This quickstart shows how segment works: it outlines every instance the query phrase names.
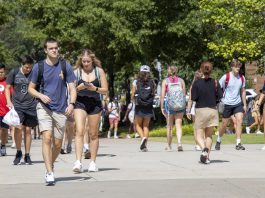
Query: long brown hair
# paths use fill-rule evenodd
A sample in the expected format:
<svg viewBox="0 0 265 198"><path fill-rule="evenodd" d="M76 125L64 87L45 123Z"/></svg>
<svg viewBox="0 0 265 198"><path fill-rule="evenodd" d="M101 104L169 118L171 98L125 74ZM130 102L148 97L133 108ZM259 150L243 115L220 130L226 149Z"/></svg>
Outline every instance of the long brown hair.
<svg viewBox="0 0 265 198"><path fill-rule="evenodd" d="M73 69L81 68L83 67L82 62L82 60L83 56L87 55L92 59L92 63L94 67L98 67L102 68L101 62L92 51L88 49L84 49L84 51L83 49L80 55L79 55L75 65Z"/></svg>

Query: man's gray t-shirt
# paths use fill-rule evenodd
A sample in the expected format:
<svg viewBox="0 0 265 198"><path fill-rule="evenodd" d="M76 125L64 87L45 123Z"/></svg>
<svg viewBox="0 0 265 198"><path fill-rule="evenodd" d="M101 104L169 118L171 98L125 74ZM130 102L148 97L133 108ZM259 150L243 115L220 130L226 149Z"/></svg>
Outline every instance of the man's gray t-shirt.
<svg viewBox="0 0 265 198"><path fill-rule="evenodd" d="M26 109L24 110L34 109L35 111L37 102L36 99L29 94L28 91L29 80L31 73L26 75L25 75L21 72L21 68L20 68L17 74L14 77L14 73L16 69L12 69L9 73L6 82L7 84L12 85L14 86L14 90L12 96L12 102L15 108Z"/></svg>
<svg viewBox="0 0 265 198"><path fill-rule="evenodd" d="M229 72L230 77L229 80L227 87L225 89L226 74L222 76L222 77L219 81L221 87L224 91L224 98L222 99L225 105L236 105L242 102L241 95L241 88L245 88L245 79L243 75L243 83L240 75L234 76L235 75L231 72Z"/></svg>

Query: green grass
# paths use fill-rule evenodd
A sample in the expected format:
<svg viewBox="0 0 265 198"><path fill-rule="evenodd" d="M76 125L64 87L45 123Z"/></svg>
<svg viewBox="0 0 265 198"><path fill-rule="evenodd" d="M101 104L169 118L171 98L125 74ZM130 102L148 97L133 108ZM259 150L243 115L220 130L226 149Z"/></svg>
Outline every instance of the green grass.
<svg viewBox="0 0 265 198"><path fill-rule="evenodd" d="M162 142L166 142L167 141L166 136L166 126L154 126L150 131L150 138L148 138L152 141ZM265 144L265 140L264 135L248 134L243 133L242 136L242 140L241 140L243 144ZM182 143L185 144L194 144L193 130L193 126L190 124L184 124L182 130L183 128L183 132ZM236 139L235 135L229 135L225 134L222 138L222 143L225 144L235 144ZM120 127L119 129L119 133L121 137L125 137L127 133L128 127ZM173 135L174 133L173 142L176 143L176 134L174 129ZM216 135L213 135L213 141L215 142L217 137Z"/></svg>

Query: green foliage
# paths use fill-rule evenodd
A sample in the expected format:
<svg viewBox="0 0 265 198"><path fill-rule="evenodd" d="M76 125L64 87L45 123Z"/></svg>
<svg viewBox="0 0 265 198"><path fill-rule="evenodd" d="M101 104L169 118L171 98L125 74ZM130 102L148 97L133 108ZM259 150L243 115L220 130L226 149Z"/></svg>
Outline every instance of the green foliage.
<svg viewBox="0 0 265 198"><path fill-rule="evenodd" d="M265 18L264 14L265 2L264 0L236 0L232 1L228 0L199 0L200 10L203 15L203 22L206 26L210 27L210 31L205 40L207 46L210 50L214 51L215 56L219 56L225 58L223 59L231 60L235 52L239 53L241 61L251 60L255 59L261 55L264 44L264 40L265 36L264 29Z"/></svg>
<svg viewBox="0 0 265 198"><path fill-rule="evenodd" d="M166 137L167 135L167 131L166 126L162 126L164 127L156 127L151 129L150 132L150 137ZM186 124L182 126L183 137L184 136L189 135L193 135L193 125L191 124ZM174 137L176 133L176 132L174 126L173 132Z"/></svg>

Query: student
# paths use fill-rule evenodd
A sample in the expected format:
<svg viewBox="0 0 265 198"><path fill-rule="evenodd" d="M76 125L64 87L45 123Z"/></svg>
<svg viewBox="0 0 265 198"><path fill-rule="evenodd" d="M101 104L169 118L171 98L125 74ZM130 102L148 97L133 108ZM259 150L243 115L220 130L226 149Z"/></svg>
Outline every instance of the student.
<svg viewBox="0 0 265 198"><path fill-rule="evenodd" d="M46 54L46 59L34 65L32 72L31 81L29 85L28 92L34 97L38 99L37 108L36 106L39 124L39 128L43 138L42 141L42 152L46 169L45 180L48 185L55 183L54 174L54 163L60 153L62 144L67 116L71 115L73 111L76 99L75 78L71 65L65 62L66 61L59 58L59 50L58 41L52 38L48 38L44 44L44 50ZM67 83L69 88L70 102L68 105L67 98L68 96L67 91Z"/></svg>
<svg viewBox="0 0 265 198"><path fill-rule="evenodd" d="M17 152L14 160L12 165L19 165L22 157L21 142L22 144L22 131L24 131L24 139L25 153L24 160L25 164L31 165L32 163L30 156L30 152L32 139L31 130L38 125L37 115L36 108L37 103L36 99L29 94L28 91L29 80L31 76L32 67L34 62L30 56L26 56L22 58L21 67L12 69L8 75L7 80L7 85L5 93L7 101L8 108L14 108L18 114L22 127L23 128L19 128L15 127L14 136ZM12 100L11 101L10 90L13 85L14 89L12 96Z"/></svg>
<svg viewBox="0 0 265 198"><path fill-rule="evenodd" d="M167 123L167 145L166 150L171 151L172 149L172 132L174 123L175 121L176 129L177 141L178 145L177 150L179 151L183 151L182 142L181 144L182 132L182 121L184 113L186 109L186 103L185 98L186 92L185 83L183 79L177 76L177 70L176 66L172 65L173 66L168 67L168 76L167 78L163 80L162 84L161 99L161 110L162 114L166 117Z"/></svg>
<svg viewBox="0 0 265 198"><path fill-rule="evenodd" d="M132 99L135 100L136 105L135 110L135 126L136 130L140 135L142 139L141 141L140 148L141 151L146 152L148 151L147 147L147 143L149 135L149 125L150 121L153 116L153 102L155 94L155 84L151 75L150 71L150 67L146 65L142 65L139 72L137 80L136 79L133 83L132 92Z"/></svg>
<svg viewBox="0 0 265 198"><path fill-rule="evenodd" d="M75 74L77 78L77 99L74 112L74 116L76 125L76 135L75 140L76 160L74 164L73 171L78 173L82 172L82 166L81 159L83 151L84 141L84 134L86 123L86 117L87 119L89 132L90 144L91 157L91 161L88 168L88 171L93 172L99 171L96 162L96 158L98 150L99 142L98 134L99 128L100 119L102 110L101 94L107 94L108 90L108 86L105 72L102 68L101 63L92 51L85 49L79 56L75 66Z"/></svg>
<svg viewBox="0 0 265 198"><path fill-rule="evenodd" d="M230 64L231 67L231 71L222 76L219 82L224 93L223 94L224 110L222 114L222 121L221 125L219 129L219 135L218 135L215 147L216 150L220 150L221 143L221 139L225 131L227 125L231 116L234 115L236 120L236 150L245 150L245 147L241 144L242 124L243 120L243 116L247 109L246 100L245 81L245 77L240 73L240 69L243 64L238 60L234 59Z"/></svg>
<svg viewBox="0 0 265 198"><path fill-rule="evenodd" d="M135 117L135 103L136 102L132 101L131 102L128 106L126 112L122 121L125 122L126 122L127 118L129 118L130 124L130 126L128 132L126 136L126 138L130 139L131 137L130 135L132 131L135 131L137 133L135 129L134 121Z"/></svg>
<svg viewBox="0 0 265 198"><path fill-rule="evenodd" d="M2 156L6 156L6 144L8 136L8 132L9 126L3 122L3 118L9 110L7 106L6 98L5 95L6 83L6 79L5 72L6 72L4 64L0 63L0 134L1 138L0 155Z"/></svg>
<svg viewBox="0 0 265 198"><path fill-rule="evenodd" d="M217 102L221 99L222 95L222 91L218 82L210 77L213 68L212 63L208 61L204 61L201 65L201 70L204 76L204 77L194 82L191 92L191 96L192 96L191 100L196 102L195 109L195 120L194 127L197 132L197 141L201 148L202 152L200 156L200 161L205 164L210 163L209 155L211 150L212 142L212 138L213 128L219 124L219 120L217 108ZM187 110L188 114L188 118L191 119L190 108L191 110L191 105L189 105Z"/></svg>
<svg viewBox="0 0 265 198"><path fill-rule="evenodd" d="M250 134L252 128L257 127L256 134L264 134L260 131L261 117L259 107L259 101L260 95L258 95L255 97L255 101L254 101L252 109L251 114L255 121L254 123L247 127L246 128L246 133L249 134Z"/></svg>
<svg viewBox="0 0 265 198"><path fill-rule="evenodd" d="M121 106L118 100L118 97L116 96L114 96L112 101L108 104L109 121L109 123L110 127L108 131L107 137L109 138L111 137L111 133L114 128L114 139L118 139L119 138L117 134L118 129L118 125L120 120Z"/></svg>

